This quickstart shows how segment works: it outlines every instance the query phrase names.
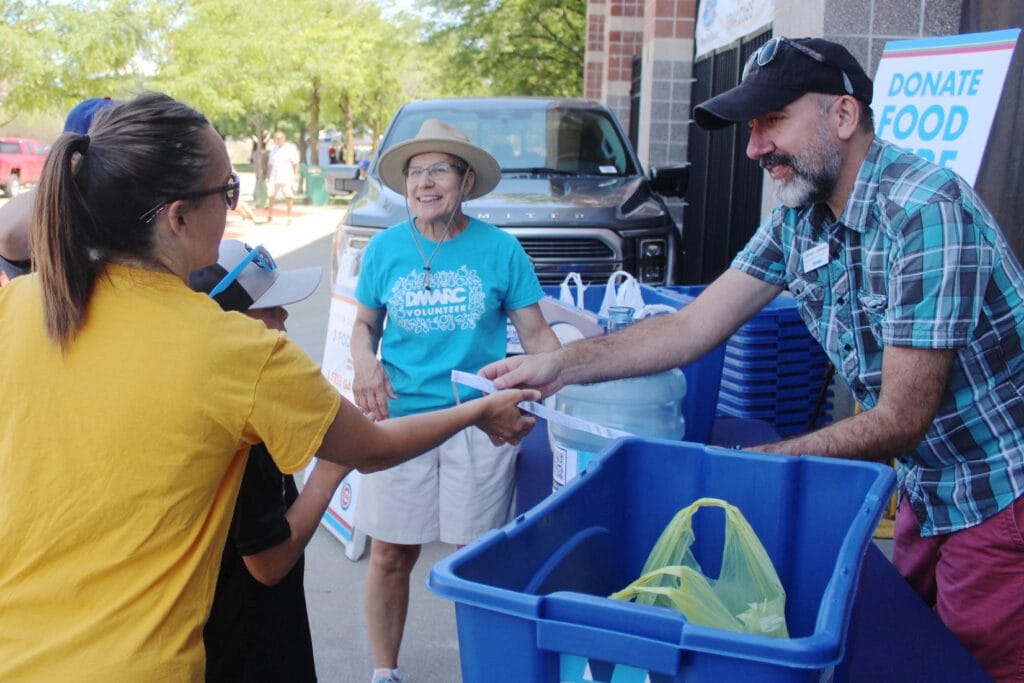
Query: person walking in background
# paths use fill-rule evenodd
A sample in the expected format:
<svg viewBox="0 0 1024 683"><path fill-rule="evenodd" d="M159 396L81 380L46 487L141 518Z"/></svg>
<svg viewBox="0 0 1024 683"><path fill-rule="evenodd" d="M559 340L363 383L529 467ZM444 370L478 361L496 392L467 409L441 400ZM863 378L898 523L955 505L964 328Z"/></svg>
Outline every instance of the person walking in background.
<svg viewBox="0 0 1024 683"><path fill-rule="evenodd" d="M37 190L33 187L11 199L0 208L0 286L15 277L28 273L31 268L31 254L29 239L32 211ZM85 99L69 111L65 119L63 132L70 133L87 134L96 113L119 102L108 97Z"/></svg>
<svg viewBox="0 0 1024 683"><path fill-rule="evenodd" d="M272 221L275 200L279 194L283 195L286 204L287 220L291 224L295 182L299 174L300 155L296 146L288 141L284 132L279 130L274 135L274 144L269 153L269 181L271 188L268 199L268 221Z"/></svg>
<svg viewBox="0 0 1024 683"><path fill-rule="evenodd" d="M471 143L465 134L440 120L426 120L415 138L389 147L377 164L383 183L405 197L409 219L374 236L364 254L356 289L357 313L352 332L353 392L356 404L376 421L453 405L452 369L472 372L506 354L508 319L515 327L524 348L534 352L553 350L560 344L538 307L543 293L528 257L515 239L494 226L466 216L461 203L488 194L501 179L498 164L485 150ZM409 604L410 576L423 544L439 540L460 546L511 519L517 449L508 443L491 443L477 430L466 430L403 466L363 478L357 504L357 527L372 538L370 564L364 587L367 625L376 682L399 682L398 657Z"/></svg>
<svg viewBox="0 0 1024 683"><path fill-rule="evenodd" d="M537 392L497 393L447 410L375 423L333 389L314 361L284 335L249 317L224 313L210 297L192 291L185 283L193 270L216 262L229 208L239 200L239 180L232 170L224 142L202 114L162 94L148 93L99 113L87 135L66 133L55 142L45 164L34 207L31 239L35 271L0 288L0 387L0 536L5 542L0 558L0 680L196 681L206 673L202 631L210 609L218 568L249 448L263 441L281 473L295 473L316 456L351 470L375 471L412 458L474 423L486 428L497 438L520 439L536 421L522 415L516 404L536 398ZM249 257L266 270L277 267L265 250L254 250ZM221 280L225 288L242 272L237 266Z"/></svg>
<svg viewBox="0 0 1024 683"><path fill-rule="evenodd" d="M809 331L820 343L864 411L813 432L755 448L760 451L888 461L896 458L901 499L895 527L893 564L996 680L1024 682L1024 336L1024 273L990 212L966 181L954 173L875 137L870 106L874 85L847 49L831 41L776 37L751 54L739 85L695 107L694 120L710 130L741 122L751 127L747 152L776 182L781 206L773 210L725 272L688 306L605 337L573 343L554 353L504 360L481 371L500 387L523 384L550 394L563 385L643 374L687 364L719 344L784 289L791 291Z"/></svg>
<svg viewBox="0 0 1024 683"><path fill-rule="evenodd" d="M304 589L304 552L347 469L325 460L318 460L299 494L293 475L281 473L262 442L251 446L221 563L212 608L203 633L206 652L206 682L236 681L276 683L283 680L298 683L317 681ZM264 269L251 255L252 249L239 240L226 240L220 244L218 263L190 273L189 286L198 292L211 293L238 265L244 266L236 280L213 297L224 310L241 312L263 323L268 329L284 332L288 313L284 306L306 299L318 286L322 270L318 267L287 271Z"/></svg>

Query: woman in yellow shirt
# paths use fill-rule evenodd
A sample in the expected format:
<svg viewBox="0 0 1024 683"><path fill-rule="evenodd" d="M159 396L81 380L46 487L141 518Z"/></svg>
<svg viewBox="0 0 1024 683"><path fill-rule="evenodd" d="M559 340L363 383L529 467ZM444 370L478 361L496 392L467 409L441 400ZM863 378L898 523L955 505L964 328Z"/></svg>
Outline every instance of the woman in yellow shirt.
<svg viewBox="0 0 1024 683"><path fill-rule="evenodd" d="M39 186L32 229L35 271L0 288L0 328L6 331L0 354L0 533L0 680L201 680L204 671L202 630L211 602L220 557L249 446L263 441L284 474L301 470L313 455L363 472L387 468L435 446L460 429L476 423L497 438L520 439L533 424L515 405L538 394L522 390L496 394L443 411L373 424L323 380L317 364L284 336L247 317L225 314L210 297L188 289L189 271L216 262L227 210L238 202L239 187L220 137L200 113L161 94L146 94L98 114L89 135L65 134L53 145ZM262 268L276 268L270 256L255 252L253 257Z"/></svg>

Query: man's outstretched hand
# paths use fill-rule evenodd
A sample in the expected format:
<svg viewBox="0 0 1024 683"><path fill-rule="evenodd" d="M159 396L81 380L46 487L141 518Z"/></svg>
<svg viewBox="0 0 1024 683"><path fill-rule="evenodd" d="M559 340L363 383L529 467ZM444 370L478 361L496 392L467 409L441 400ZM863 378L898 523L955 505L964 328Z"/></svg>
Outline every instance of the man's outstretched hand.
<svg viewBox="0 0 1024 683"><path fill-rule="evenodd" d="M516 387L534 389L540 391L543 399L559 391L563 384L560 376L561 370L560 356L555 352L513 356L493 362L481 368L478 374L493 381L496 389L504 389Z"/></svg>

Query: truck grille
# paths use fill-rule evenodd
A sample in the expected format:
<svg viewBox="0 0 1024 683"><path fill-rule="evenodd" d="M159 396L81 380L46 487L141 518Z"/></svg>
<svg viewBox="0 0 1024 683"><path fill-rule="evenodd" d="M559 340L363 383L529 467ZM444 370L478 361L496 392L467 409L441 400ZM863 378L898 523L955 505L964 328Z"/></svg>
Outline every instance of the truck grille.
<svg viewBox="0 0 1024 683"><path fill-rule="evenodd" d="M599 239L585 238L581 239L524 237L519 239L520 243L529 256L533 259L571 259L576 258L599 259L615 259L615 254L609 245Z"/></svg>
<svg viewBox="0 0 1024 683"><path fill-rule="evenodd" d="M622 268L622 257L606 242L600 239L584 237L578 238L562 236L542 237L517 235L518 240L533 263L539 280L542 285L556 285L561 283L569 272L579 272L586 283L604 283L612 273Z"/></svg>

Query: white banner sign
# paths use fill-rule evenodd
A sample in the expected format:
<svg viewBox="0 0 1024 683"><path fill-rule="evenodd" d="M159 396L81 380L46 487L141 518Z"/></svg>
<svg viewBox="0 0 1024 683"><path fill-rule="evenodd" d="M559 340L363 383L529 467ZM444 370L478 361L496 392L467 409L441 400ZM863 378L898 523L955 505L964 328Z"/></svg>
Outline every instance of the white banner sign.
<svg viewBox="0 0 1024 683"><path fill-rule="evenodd" d="M357 308L354 293L361 251L346 251L342 258L337 279L333 286L330 313L321 369L322 373L346 399L353 402L352 383L354 373L350 351L352 327L355 321ZM354 470L343 481L334 494L322 519L323 525L345 545L347 557L354 561L360 559L365 551L366 536L355 528L355 507L362 474ZM307 467L307 476L314 464L315 460Z"/></svg>
<svg viewBox="0 0 1024 683"><path fill-rule="evenodd" d="M695 40L696 44L696 59L747 35L754 33L772 22L775 14L775 0L702 0L698 11Z"/></svg>
<svg viewBox="0 0 1024 683"><path fill-rule="evenodd" d="M1009 65L1020 31L1011 29L983 33L889 42L884 49L874 81L873 110L877 135L942 166L951 168L973 185L978 173Z"/></svg>

